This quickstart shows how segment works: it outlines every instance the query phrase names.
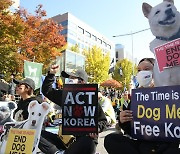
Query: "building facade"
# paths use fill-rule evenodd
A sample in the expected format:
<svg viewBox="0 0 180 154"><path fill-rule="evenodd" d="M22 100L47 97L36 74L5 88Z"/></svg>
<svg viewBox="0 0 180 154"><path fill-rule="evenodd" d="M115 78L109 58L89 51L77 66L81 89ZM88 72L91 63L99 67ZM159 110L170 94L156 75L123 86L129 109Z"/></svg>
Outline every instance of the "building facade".
<svg viewBox="0 0 180 154"><path fill-rule="evenodd" d="M62 14L52 17L53 20L62 25L64 29L61 32L61 33L65 38L68 44L69 49L71 46L78 45L80 52L84 49L88 49L94 46L100 47L103 51L105 53L110 52L111 58L111 59L115 58L115 44L97 31L88 25L71 14L67 12L67 13Z"/></svg>
<svg viewBox="0 0 180 154"><path fill-rule="evenodd" d="M57 75L58 76L60 76L60 72L62 71L73 72L78 69L85 69L85 56L84 56L81 54L74 52L71 51L67 49L63 51L61 56L57 56L56 59L57 62L56 62L60 67L60 69Z"/></svg>
<svg viewBox="0 0 180 154"><path fill-rule="evenodd" d="M124 46L121 44L116 44L115 47L115 55L116 59L115 57L116 61L116 62L126 58L127 59L134 63L135 64L137 64L138 59L133 57L132 53L130 53L124 50Z"/></svg>

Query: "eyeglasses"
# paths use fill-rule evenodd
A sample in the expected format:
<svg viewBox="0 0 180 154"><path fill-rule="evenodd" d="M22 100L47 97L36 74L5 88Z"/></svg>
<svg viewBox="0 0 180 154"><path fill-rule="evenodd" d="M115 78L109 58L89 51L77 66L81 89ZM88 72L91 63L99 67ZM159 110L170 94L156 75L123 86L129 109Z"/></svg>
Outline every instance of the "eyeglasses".
<svg viewBox="0 0 180 154"><path fill-rule="evenodd" d="M148 61L149 62L153 65L154 65L154 59L152 58L144 58L140 60L138 65L144 61Z"/></svg>

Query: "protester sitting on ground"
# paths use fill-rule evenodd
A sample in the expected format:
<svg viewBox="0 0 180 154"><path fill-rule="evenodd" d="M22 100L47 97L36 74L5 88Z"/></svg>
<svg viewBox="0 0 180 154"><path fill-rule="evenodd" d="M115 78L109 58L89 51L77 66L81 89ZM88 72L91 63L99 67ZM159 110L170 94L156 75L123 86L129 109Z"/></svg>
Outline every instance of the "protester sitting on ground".
<svg viewBox="0 0 180 154"><path fill-rule="evenodd" d="M74 142L64 151L61 147L59 153L72 154L93 154L95 153L98 139L98 134L90 133L89 135L77 136L75 142ZM45 96L57 105L62 106L62 89L54 89L52 88L52 84L54 81L54 79L55 75L59 68L58 65L52 65L50 68L50 70L43 83L42 88L43 95ZM62 71L61 74L62 77L71 79L71 83L78 84L83 84L87 83L88 79L87 73L83 70L82 69L78 69L77 71L73 73L69 73ZM107 122L105 115L101 107L98 102L98 131L99 133L103 131L106 128ZM51 141L55 140L58 136L53 136L49 133L48 135L47 133L46 139L49 140L51 139ZM58 146L59 144L58 142L54 143L53 141L54 145ZM42 134L45 137L46 134L43 134L43 131Z"/></svg>
<svg viewBox="0 0 180 154"><path fill-rule="evenodd" d="M104 142L105 149L106 149L109 154L127 154L125 153L134 154L154 154L152 153L159 154L178 154L180 153L180 149L178 148L179 144L176 142L173 143L160 141L148 141L133 139L131 136L131 128L130 123L133 119L132 111L129 108L130 102L128 106L129 107L124 107L120 113L118 120L119 127L124 130L124 134L120 133L112 133L106 136ZM137 79L139 83L139 87L152 87L154 86L152 70L153 70L154 63L151 59L147 58L143 58L139 63L138 66L138 70Z"/></svg>
<svg viewBox="0 0 180 154"><path fill-rule="evenodd" d="M16 84L16 92L21 98L17 103L17 108L14 112L14 117L16 121L22 121L27 119L28 117L28 107L29 103L33 100L39 100L37 101L41 103L43 101L40 98L35 96L34 93L35 88L35 84L33 80L29 78L26 78L22 80L14 80L14 81Z"/></svg>
<svg viewBox="0 0 180 154"><path fill-rule="evenodd" d="M111 126L116 123L116 118L114 110L112 106L111 101L110 99L102 95L102 94L99 90L98 95L98 101L100 104L106 116L108 123L109 126Z"/></svg>
<svg viewBox="0 0 180 154"><path fill-rule="evenodd" d="M27 119L29 114L28 112L28 108L29 104L32 100L37 100L40 104L43 101L41 96L35 96L34 93L35 87L35 83L32 79L28 78L26 78L22 80L16 80L15 78L14 82L16 83L16 94L18 94L21 98L17 103L17 108L14 112L14 119L17 121L22 121ZM39 145L40 150L46 154L53 154L55 153L51 153L51 148L52 150L54 146L55 147L53 144L44 138L43 138L41 134ZM59 139L60 140L56 140L56 142L59 142L59 146L62 141ZM58 151L58 150L59 149L55 150ZM63 147L63 142L62 145Z"/></svg>

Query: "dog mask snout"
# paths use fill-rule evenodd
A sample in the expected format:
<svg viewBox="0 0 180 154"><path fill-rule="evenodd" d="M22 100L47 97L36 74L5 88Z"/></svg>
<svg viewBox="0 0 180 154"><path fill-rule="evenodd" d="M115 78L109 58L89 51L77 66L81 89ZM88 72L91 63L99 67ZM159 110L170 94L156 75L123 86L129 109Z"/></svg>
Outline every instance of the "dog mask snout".
<svg viewBox="0 0 180 154"><path fill-rule="evenodd" d="M173 13L172 8L170 8L165 11L165 12L168 16L172 14Z"/></svg>
<svg viewBox="0 0 180 154"><path fill-rule="evenodd" d="M32 122L32 126L35 126L36 122L36 120L33 120Z"/></svg>

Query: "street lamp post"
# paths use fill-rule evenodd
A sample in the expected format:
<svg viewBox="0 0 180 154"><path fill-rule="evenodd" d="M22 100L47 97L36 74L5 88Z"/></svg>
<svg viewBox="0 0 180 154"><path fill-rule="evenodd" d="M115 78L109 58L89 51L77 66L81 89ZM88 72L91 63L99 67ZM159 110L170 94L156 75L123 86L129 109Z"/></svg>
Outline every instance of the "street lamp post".
<svg viewBox="0 0 180 154"><path fill-rule="evenodd" d="M131 30L131 33L122 34L113 36L114 37L129 36L130 34L131 38L131 42L132 52L132 63L134 60L134 51L133 42L134 44L133 39L133 35L135 34L149 30L151 28L146 28L148 29L144 29L139 31L133 32ZM134 74L134 66L133 68L133 76Z"/></svg>
<svg viewBox="0 0 180 154"><path fill-rule="evenodd" d="M133 34L131 30L131 41L132 45L131 43L132 47L132 64L134 61L134 55L133 51L134 53L133 48ZM134 75L134 66L133 68L133 77Z"/></svg>

